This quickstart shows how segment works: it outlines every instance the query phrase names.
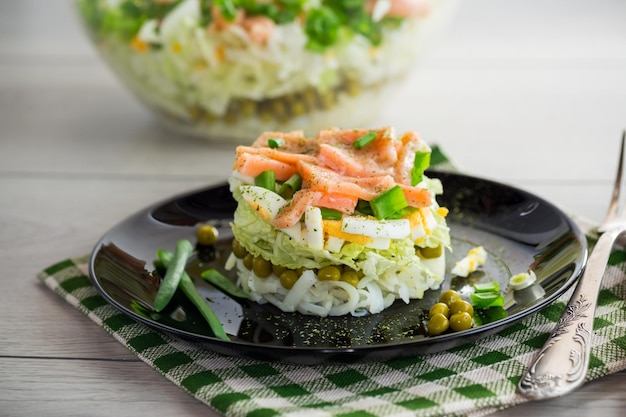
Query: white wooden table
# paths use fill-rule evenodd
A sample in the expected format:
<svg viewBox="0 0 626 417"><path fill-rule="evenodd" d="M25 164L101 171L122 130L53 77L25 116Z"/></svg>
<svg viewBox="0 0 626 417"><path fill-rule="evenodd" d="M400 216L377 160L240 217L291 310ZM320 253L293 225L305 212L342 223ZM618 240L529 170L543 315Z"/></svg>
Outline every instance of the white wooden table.
<svg viewBox="0 0 626 417"><path fill-rule="evenodd" d="M0 0L0 266L0 416L127 416L143 414L154 416L206 416L214 413L156 373L72 307L37 282L35 273L58 260L88 252L102 233L129 214L169 195L223 180L232 163L232 147L177 136L161 129L105 68L81 32L67 0ZM626 126L626 5L623 0L499 0L464 1L445 35L420 65L406 87L381 117L381 124L419 131L428 142L440 144L460 168L469 173L513 184L548 198L568 211L600 222L609 196L619 137ZM500 412L497 416L618 416L626 409L626 372L591 382L566 398L526 404Z"/></svg>

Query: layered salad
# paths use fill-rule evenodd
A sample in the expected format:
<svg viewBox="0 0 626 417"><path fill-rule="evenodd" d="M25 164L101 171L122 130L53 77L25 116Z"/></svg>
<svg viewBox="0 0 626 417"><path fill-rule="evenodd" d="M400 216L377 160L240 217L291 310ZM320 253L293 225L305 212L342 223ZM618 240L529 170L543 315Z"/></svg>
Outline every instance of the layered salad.
<svg viewBox="0 0 626 417"><path fill-rule="evenodd" d="M382 98L379 94L411 68L427 37L438 28L446 15L439 4L450 0L143 0L78 0L79 9L100 53L131 90L150 107L183 130L219 139L246 139L261 131L302 129L315 132L340 120L347 125L362 125L381 109Z"/></svg>
<svg viewBox="0 0 626 417"><path fill-rule="evenodd" d="M371 129L323 129L313 137L306 137L302 131L264 133L249 146L237 146L234 168L229 180L232 193L238 203L232 224L234 236L233 251L225 266L237 270L238 284L255 302L272 304L284 311L320 316L377 314L398 300L405 303L423 297L426 290L438 288L444 277L446 252L450 247L450 236L446 221L447 209L438 205L435 197L443 191L440 181L426 176L423 171L429 166L431 149L414 131L399 135L391 128Z"/></svg>

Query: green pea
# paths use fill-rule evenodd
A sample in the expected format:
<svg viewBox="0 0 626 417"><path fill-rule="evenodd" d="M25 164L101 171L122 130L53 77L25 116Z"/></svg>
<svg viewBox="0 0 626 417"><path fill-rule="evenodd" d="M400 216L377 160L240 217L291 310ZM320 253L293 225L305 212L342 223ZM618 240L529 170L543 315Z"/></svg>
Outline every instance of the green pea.
<svg viewBox="0 0 626 417"><path fill-rule="evenodd" d="M453 290L448 290L446 291L440 295L439 301L444 303L450 306L453 302L461 299L461 297L459 293Z"/></svg>
<svg viewBox="0 0 626 417"><path fill-rule="evenodd" d="M331 90L329 90L321 95L320 98L320 102L321 108L326 110L331 108L335 106L336 102L335 92Z"/></svg>
<svg viewBox="0 0 626 417"><path fill-rule="evenodd" d="M281 265L273 264L272 265L272 272L275 276L279 277L282 273L288 269L287 267Z"/></svg>
<svg viewBox="0 0 626 417"><path fill-rule="evenodd" d="M319 269L317 273L317 278L322 281L338 281L341 277L341 271L335 266L326 266Z"/></svg>
<svg viewBox="0 0 626 417"><path fill-rule="evenodd" d="M306 111L306 107L303 101L296 101L292 104L291 109L291 111L294 116L298 116L303 115Z"/></svg>
<svg viewBox="0 0 626 417"><path fill-rule="evenodd" d="M243 263L245 268L249 270L252 270L253 266L253 261L254 257L252 254L248 253L247 253L243 259Z"/></svg>
<svg viewBox="0 0 626 417"><path fill-rule="evenodd" d="M262 121L268 123L272 122L273 118L273 113L272 115L271 109L269 109L265 103L263 103L259 110L259 116Z"/></svg>
<svg viewBox="0 0 626 417"><path fill-rule="evenodd" d="M238 111L232 108L229 108L225 115L223 117L223 121L227 124L231 125L235 123L236 122L238 117Z"/></svg>
<svg viewBox="0 0 626 417"><path fill-rule="evenodd" d="M428 330L429 334L434 335L439 335L445 332L449 328L450 324L448 318L439 312L429 319L428 324Z"/></svg>
<svg viewBox="0 0 626 417"><path fill-rule="evenodd" d="M252 265L252 269L254 273L257 277L264 278L268 277L272 272L272 266L270 262L260 256L253 257Z"/></svg>
<svg viewBox="0 0 626 417"><path fill-rule="evenodd" d="M203 224L197 228L196 233L197 243L201 245L206 245L206 246L215 244L217 240L219 233L218 229L211 225L207 224Z"/></svg>
<svg viewBox="0 0 626 417"><path fill-rule="evenodd" d="M241 245L239 241L235 239L233 239L231 248L233 253L236 257L240 259L244 259L248 252L245 247Z"/></svg>
<svg viewBox="0 0 626 417"><path fill-rule="evenodd" d="M360 83L356 80L352 78L348 78L345 83L346 90L350 96L355 96L361 93L361 88Z"/></svg>
<svg viewBox="0 0 626 417"><path fill-rule="evenodd" d="M255 114L256 112L256 104L254 101L250 100L243 100L241 103L240 110L241 108L241 114L244 116L249 117Z"/></svg>
<svg viewBox="0 0 626 417"><path fill-rule="evenodd" d="M281 285L285 288L287 289L291 289L297 281L299 277L296 272L297 271L287 269L281 273L279 277Z"/></svg>
<svg viewBox="0 0 626 417"><path fill-rule="evenodd" d="M449 324L451 329L455 331L460 331L469 329L472 325L472 318L469 313L465 312L460 312L462 313L457 313L452 315L449 320Z"/></svg>
<svg viewBox="0 0 626 417"><path fill-rule="evenodd" d="M303 100L306 104L309 109L312 109L316 107L317 99L317 95L315 90L311 88L308 89L303 92Z"/></svg>
<svg viewBox="0 0 626 417"><path fill-rule="evenodd" d="M435 315L437 314L441 314L445 316L447 319L450 315L450 309L448 305L444 303L440 302L435 304L430 308L429 313L429 318L431 318Z"/></svg>
<svg viewBox="0 0 626 417"><path fill-rule="evenodd" d="M355 287L358 285L359 279L359 278L356 271L349 269L345 269L341 274L340 280L346 282Z"/></svg>
<svg viewBox="0 0 626 417"><path fill-rule="evenodd" d="M453 301L450 306L450 311L452 315L465 312L472 316L474 315L474 309L471 303L461 299L458 300L454 301Z"/></svg>

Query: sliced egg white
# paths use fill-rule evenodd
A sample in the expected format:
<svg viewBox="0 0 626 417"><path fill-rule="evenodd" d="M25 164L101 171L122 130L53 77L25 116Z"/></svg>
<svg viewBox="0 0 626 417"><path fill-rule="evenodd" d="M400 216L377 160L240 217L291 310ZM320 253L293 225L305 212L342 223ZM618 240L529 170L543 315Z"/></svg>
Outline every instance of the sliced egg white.
<svg viewBox="0 0 626 417"><path fill-rule="evenodd" d="M242 198L258 213L260 217L267 221L273 220L276 216L279 210L286 204L286 200L278 194L265 188L253 185L242 185L240 188Z"/></svg>
<svg viewBox="0 0 626 417"><path fill-rule="evenodd" d="M342 222L342 231L349 233L361 235L373 238L377 238L400 239L408 237L411 233L410 221L406 219L401 219L383 220L373 219L361 216L344 216Z"/></svg>
<svg viewBox="0 0 626 417"><path fill-rule="evenodd" d="M345 241L346 240L333 236L329 236L325 244L325 249L329 251L329 252L336 253L340 252L342 248Z"/></svg>
<svg viewBox="0 0 626 417"><path fill-rule="evenodd" d="M306 235L305 240L310 248L321 250L324 246L324 237L323 224L321 210L317 207L310 206L305 209L304 220L306 228Z"/></svg>
<svg viewBox="0 0 626 417"><path fill-rule="evenodd" d="M487 257L487 253L482 246L477 246L479 247L472 248L465 257L456 263L454 268L451 270L452 274L462 277L467 277L471 273L477 270L479 266L481 266L485 264Z"/></svg>

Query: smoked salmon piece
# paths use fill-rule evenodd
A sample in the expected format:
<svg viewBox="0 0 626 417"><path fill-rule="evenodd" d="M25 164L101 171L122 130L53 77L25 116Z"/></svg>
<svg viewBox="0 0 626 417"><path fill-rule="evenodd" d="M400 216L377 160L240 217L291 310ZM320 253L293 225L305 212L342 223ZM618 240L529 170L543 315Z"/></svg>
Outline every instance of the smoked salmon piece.
<svg viewBox="0 0 626 417"><path fill-rule="evenodd" d="M349 215L354 213L358 201L357 197L338 194L323 194L314 204L315 206L333 209Z"/></svg>
<svg viewBox="0 0 626 417"><path fill-rule="evenodd" d="M383 175L388 175L392 173L392 167L386 166L381 167L375 160L359 155L355 155L355 152L351 152L349 148L342 148L325 144L319 144L319 150L318 159L320 163L335 171L344 175L356 177L367 177Z"/></svg>
<svg viewBox="0 0 626 417"><path fill-rule="evenodd" d="M321 193L310 189L301 189L295 193L290 201L280 209L273 222L274 226L278 228L287 228L293 226L300 221L307 207L312 206L314 202L321 197Z"/></svg>
<svg viewBox="0 0 626 417"><path fill-rule="evenodd" d="M237 158L233 168L242 174L251 177L255 177L265 171L270 170L275 171L275 178L278 180L285 181L297 172L296 165L280 161L263 155L257 154L245 153Z"/></svg>
<svg viewBox="0 0 626 417"><path fill-rule="evenodd" d="M294 224L304 212L303 202L307 201L311 205L334 209L346 214L353 214L359 199L370 201L396 185L400 185L410 206L417 208L431 206L432 200L429 190L412 186L411 181L416 152L428 152L430 148L413 132L409 132L396 139L394 130L388 127L374 130L329 128L322 130L313 138L305 137L303 131L281 132L264 132L249 146L237 146L234 169L246 176L255 177L264 171L273 170L277 181L285 181L295 174L300 174L304 187L316 192L316 198L312 199L311 194L296 193L292 202L285 207L279 219L279 225ZM364 147L355 147L354 143L363 136L373 133L377 136ZM270 138L280 143L277 147L269 147Z"/></svg>
<svg viewBox="0 0 626 417"><path fill-rule="evenodd" d="M432 204L432 199L431 194L428 190L418 187L414 187L409 185L403 184L399 184L403 192L409 206L418 208L427 207Z"/></svg>
<svg viewBox="0 0 626 417"><path fill-rule="evenodd" d="M398 159L394 165L395 179L399 184L411 185L411 175L415 160L415 154L418 152L423 152L429 148L423 143L415 132L407 132L399 139L402 146L398 153Z"/></svg>
<svg viewBox="0 0 626 417"><path fill-rule="evenodd" d="M370 177L351 177L339 174L328 168L301 161L298 164L298 171L303 179L303 183L306 187L329 194L341 194L369 201L388 189L392 188L395 184L393 177L389 175Z"/></svg>
<svg viewBox="0 0 626 417"><path fill-rule="evenodd" d="M262 155L267 157L273 159L293 165L295 165L300 159L309 162L314 163L318 160L315 156L288 152L281 149L275 149L264 147L239 146L236 150L236 154L237 158L246 154L251 154Z"/></svg>
<svg viewBox="0 0 626 417"><path fill-rule="evenodd" d="M251 147L258 148L268 148L269 144L268 143L269 139L280 139L285 142L278 149L283 152L304 155L316 155L318 144L312 139L304 137L304 131L293 131L291 132L266 132L261 134L251 145Z"/></svg>
<svg viewBox="0 0 626 417"><path fill-rule="evenodd" d="M394 129L388 127L374 130L359 129L347 130L341 130L336 128L326 129L319 132L315 139L321 144L327 144L343 150L352 158L361 163L371 167L372 162L376 164L378 169L385 170L392 168L398 159L395 135ZM363 149L355 149L354 144L359 138L371 132L376 133L376 138Z"/></svg>

